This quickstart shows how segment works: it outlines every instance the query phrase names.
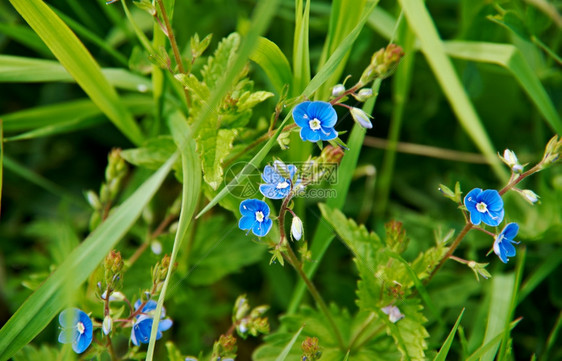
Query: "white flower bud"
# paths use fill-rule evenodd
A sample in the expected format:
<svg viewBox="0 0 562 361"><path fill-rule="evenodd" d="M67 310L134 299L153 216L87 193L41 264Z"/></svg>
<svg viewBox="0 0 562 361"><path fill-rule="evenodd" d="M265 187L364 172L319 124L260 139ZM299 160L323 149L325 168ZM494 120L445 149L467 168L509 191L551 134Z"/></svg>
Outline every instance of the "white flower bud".
<svg viewBox="0 0 562 361"><path fill-rule="evenodd" d="M161 254L162 250L162 244L158 241L156 240L151 243L151 249L154 254L159 255Z"/></svg>
<svg viewBox="0 0 562 361"><path fill-rule="evenodd" d="M373 96L373 90L370 88L362 88L357 94L353 94L356 100L361 101L359 102L364 102Z"/></svg>
<svg viewBox="0 0 562 361"><path fill-rule="evenodd" d="M102 209L102 205L97 194L91 190L90 190L85 193L88 202L92 207L93 209L98 210Z"/></svg>
<svg viewBox="0 0 562 361"><path fill-rule="evenodd" d="M523 190L522 189L521 193L525 198L528 201L532 204L536 203L540 197L535 193L531 190L527 189Z"/></svg>
<svg viewBox="0 0 562 361"><path fill-rule="evenodd" d="M291 233L294 239L298 240L297 241L301 239L303 234L303 226L302 222L300 218L295 216L292 220L291 229Z"/></svg>
<svg viewBox="0 0 562 361"><path fill-rule="evenodd" d="M353 107L349 110L353 118L360 126L364 128L371 129L373 126L370 120L370 115L369 115L362 110L358 108Z"/></svg>
<svg viewBox="0 0 562 361"><path fill-rule="evenodd" d="M342 84L336 84L332 89L332 97L338 97L342 95L345 91L346 90L344 85Z"/></svg>
<svg viewBox="0 0 562 361"><path fill-rule="evenodd" d="M503 154L503 158L501 155L500 157L503 162L508 166L509 166L514 173L518 173L518 174L522 173L524 167L520 164L516 155L514 152L508 149L505 149Z"/></svg>
<svg viewBox="0 0 562 361"><path fill-rule="evenodd" d="M105 335L108 335L112 330L112 326L113 322L111 317L108 314L104 319L102 325L102 330Z"/></svg>

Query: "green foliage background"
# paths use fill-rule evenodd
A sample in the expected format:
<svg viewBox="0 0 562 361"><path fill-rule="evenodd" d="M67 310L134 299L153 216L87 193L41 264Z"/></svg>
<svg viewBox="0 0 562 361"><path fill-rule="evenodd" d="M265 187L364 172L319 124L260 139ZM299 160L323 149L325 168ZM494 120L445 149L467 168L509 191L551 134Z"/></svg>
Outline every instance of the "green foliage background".
<svg viewBox="0 0 562 361"><path fill-rule="evenodd" d="M539 161L549 137L562 132L561 12L559 2L481 1L468 0L440 1L403 0L374 2L353 0L314 1L165 1L181 53L188 59L193 35L213 34L207 52L192 64L192 77L176 79L152 64L171 52L166 38L146 13L127 2L127 10L119 2L108 6L102 1L54 0L49 2L14 0L0 3L0 119L3 132L0 231L0 325L0 359L6 359L32 340L18 355L19 360L55 359L57 323L49 321L71 300L96 309L92 271L114 246L129 258L166 215L174 200L183 195L177 233L165 233L159 238L165 253L177 253L178 270L167 280L166 308L175 325L166 336L184 354L208 353L214 340L230 327L232 303L244 292L253 305L270 304L271 329L280 331L267 339L267 346L256 351L263 338L239 341L239 359L275 359L302 325L300 317L312 320L297 339L328 327L312 322L321 318L290 266L270 265L266 249L237 228L239 199L226 194L224 164L268 131L269 121L285 84L289 84L288 95L327 100L331 87L349 75L355 83L375 52L392 40L403 47L406 53L394 76L381 82L373 113L375 126L365 134L358 126L342 137L350 147L341 165L335 199L298 199L294 209L303 218L314 261L305 267L343 326L362 322L370 308L355 301L370 281L353 247L369 239L366 228L385 238L384 224L392 219L402 222L410 242L402 260L422 280L424 276L414 260L449 231L463 227L462 215L437 190L439 183L451 186L459 180L465 193L474 187L501 188L508 174L494 154L512 148L523 163ZM470 269L450 260L426 288L410 285L412 292L419 292L424 302L422 312L418 299L405 303L403 312L424 324L430 338L418 337L416 346L427 342L426 358L435 356L459 318L448 359L514 359L562 359L559 334L562 323L562 266L562 167L553 167L526 180L524 185L541 196L540 204L528 206L515 193L504 196L508 220L520 223L518 254L506 266L489 254L492 240L472 231L455 255L487 264L493 279L476 281ZM110 218L90 234L89 223L92 211L83 194L87 190L99 190L111 148L121 148L131 167ZM276 156L288 161L302 161L319 151L292 134L289 151L282 151L275 141L276 134L238 158L261 168ZM126 273L124 293L134 299L150 282L150 267L160 258L147 250ZM393 338L389 339L356 358L368 360L391 349ZM353 120L342 110L336 129L353 129ZM164 341L156 344L155 360L167 359ZM325 359L346 357L332 351L327 335ZM237 109L223 107L226 93L238 102ZM369 263L391 255L363 255ZM193 94L190 105L185 100L182 84ZM522 317L510 333L494 337ZM284 111L277 125L293 122ZM127 349L127 339L123 337L117 347ZM207 61L218 47L216 62ZM387 359L401 359L397 351ZM298 356L299 346L287 358ZM413 351L410 359L423 359ZM491 341L495 348L481 349ZM363 236L345 237L356 231ZM356 222L367 227L358 231Z"/></svg>

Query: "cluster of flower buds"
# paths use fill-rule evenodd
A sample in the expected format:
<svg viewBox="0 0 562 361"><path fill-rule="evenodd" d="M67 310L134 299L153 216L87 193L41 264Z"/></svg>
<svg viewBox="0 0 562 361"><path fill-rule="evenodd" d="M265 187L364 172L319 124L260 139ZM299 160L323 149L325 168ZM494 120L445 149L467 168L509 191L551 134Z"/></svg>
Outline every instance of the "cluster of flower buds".
<svg viewBox="0 0 562 361"><path fill-rule="evenodd" d="M525 166L520 164L516 155L514 152L506 148L502 156L498 154L498 155L503 162L511 169L513 173L519 174L523 172L524 167Z"/></svg>
<svg viewBox="0 0 562 361"><path fill-rule="evenodd" d="M104 261L104 278L106 289L114 290L118 290L122 288L122 272L124 264L122 257L120 252L113 250L106 257Z"/></svg>
<svg viewBox="0 0 562 361"><path fill-rule="evenodd" d="M153 284L155 287L155 293L159 292L167 275L168 269L170 266L170 262L171 260L169 255L164 255L161 261L156 263L152 270L152 276Z"/></svg>
<svg viewBox="0 0 562 361"><path fill-rule="evenodd" d="M407 247L409 240L406 236L405 230L403 228L403 223L393 220L385 224L386 240L387 246L397 253L401 253L405 251Z"/></svg>
<svg viewBox="0 0 562 361"><path fill-rule="evenodd" d="M320 359L322 355L319 345L319 341L317 337L308 337L302 342L301 347L303 351L303 354L301 358L302 361L315 361Z"/></svg>
<svg viewBox="0 0 562 361"><path fill-rule="evenodd" d="M232 319L238 333L242 338L246 338L248 335L257 336L260 334L265 334L269 333L269 325L267 317L262 317L269 308L268 306L264 305L256 307L250 311L250 306L246 297L246 295L242 295L237 298L234 306Z"/></svg>
<svg viewBox="0 0 562 361"><path fill-rule="evenodd" d="M99 196L91 190L85 193L88 202L92 207L95 210L90 219L90 229L92 230L97 227L106 216L110 205L115 199L121 187L122 181L127 173L127 167L123 158L121 157L119 149L113 149L108 156L108 164L105 173L105 181L100 188Z"/></svg>
<svg viewBox="0 0 562 361"><path fill-rule="evenodd" d="M545 149L544 155L541 161L541 168L543 169L551 165L560 160L560 155L562 152L562 138L559 139L556 134L553 138L551 138Z"/></svg>
<svg viewBox="0 0 562 361"><path fill-rule="evenodd" d="M404 55L403 49L399 46L395 44L390 44L385 48L381 49L373 54L369 65L363 73L360 79L360 84L367 84L377 78L383 79L392 75L401 59Z"/></svg>
<svg viewBox="0 0 562 361"><path fill-rule="evenodd" d="M218 341L215 341L213 348L211 359L213 361L225 361L232 360L236 357L237 349L236 338L231 335L221 335Z"/></svg>

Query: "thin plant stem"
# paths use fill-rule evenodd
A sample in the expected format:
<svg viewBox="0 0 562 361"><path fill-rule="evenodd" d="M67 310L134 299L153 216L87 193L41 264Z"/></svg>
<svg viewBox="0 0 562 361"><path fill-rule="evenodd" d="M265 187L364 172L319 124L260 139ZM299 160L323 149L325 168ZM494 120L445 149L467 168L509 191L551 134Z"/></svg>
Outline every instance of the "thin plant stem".
<svg viewBox="0 0 562 361"><path fill-rule="evenodd" d="M361 343L356 346L355 345L355 349L361 349L364 345L367 342L384 330L386 326L387 325L383 324L382 325L369 334Z"/></svg>
<svg viewBox="0 0 562 361"><path fill-rule="evenodd" d="M448 251L443 257L427 279L426 282L427 283L431 280L438 270L441 268L448 258L450 258L462 240L466 235L473 227L473 225L469 222L468 222L461 231L454 241L450 247Z"/></svg>
<svg viewBox="0 0 562 361"><path fill-rule="evenodd" d="M283 256L297 272L298 274L304 282L310 293L325 316L332 327L338 341L341 350L345 350L345 344L342 336L325 302L315 286L307 276L303 270L302 264L288 243L287 245L284 226L284 220L286 212L288 209L288 205L293 196L293 189L289 193L285 198L282 204L279 215L280 241L278 247L285 245Z"/></svg>
<svg viewBox="0 0 562 361"><path fill-rule="evenodd" d="M174 33L172 28L168 17L162 0L157 0L158 6L159 4L160 13L164 22L166 29L166 35L169 39L178 68L178 69L182 74L186 73L175 37ZM188 90L184 86L184 91L186 99L188 106L192 103L190 97Z"/></svg>
<svg viewBox="0 0 562 361"><path fill-rule="evenodd" d="M356 334L351 341L349 349L353 349L355 345L355 344L359 339L360 337L365 331L370 324L374 319L376 315L376 313L375 312L371 312L365 321L361 325L359 330Z"/></svg>

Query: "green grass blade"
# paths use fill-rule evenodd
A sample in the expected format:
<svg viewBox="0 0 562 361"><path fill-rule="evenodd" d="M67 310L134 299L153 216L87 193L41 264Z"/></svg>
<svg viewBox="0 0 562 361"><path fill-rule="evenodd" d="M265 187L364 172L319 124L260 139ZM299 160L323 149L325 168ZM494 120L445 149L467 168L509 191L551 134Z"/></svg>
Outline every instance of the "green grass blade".
<svg viewBox="0 0 562 361"><path fill-rule="evenodd" d="M501 44L481 42L459 41L449 41L445 43L445 51L453 57L474 61L497 64L507 69L514 77L533 102L543 117L547 122L558 134L562 134L562 120L551 100L536 74L523 57L520 51L514 46L510 44Z"/></svg>
<svg viewBox="0 0 562 361"><path fill-rule="evenodd" d="M463 309L458 317L456 322L442 346L438 353L434 359L434 361L446 361L447 356L450 348L454 339L456 332L461 320L465 310L465 308L463 308Z"/></svg>
<svg viewBox="0 0 562 361"><path fill-rule="evenodd" d="M80 99L62 103L32 108L0 116L4 121L4 128L5 132L18 132L32 130L47 127L55 127L60 124L64 124L74 121L83 121L94 117L103 116L98 107L88 99ZM130 109L133 114L140 115L148 113L152 110L153 104L150 97L133 95L122 98L122 104Z"/></svg>
<svg viewBox="0 0 562 361"><path fill-rule="evenodd" d="M349 33L350 33L360 20L365 8L367 0L336 0L332 2L328 34L323 49L321 58L319 64L320 69ZM327 99L330 94L330 88L341 81L341 76L345 68L350 51L348 50L342 60L326 82L319 90L316 95L316 99ZM378 3L378 0L373 3Z"/></svg>
<svg viewBox="0 0 562 361"><path fill-rule="evenodd" d="M291 339L289 343L286 345L282 351L275 360L276 361L285 361L291 350L296 342L304 327L304 324L295 334Z"/></svg>
<svg viewBox="0 0 562 361"><path fill-rule="evenodd" d="M24 45L35 51L39 54L45 57L52 58L52 54L50 51L35 33L27 27L25 26L0 22L0 34L3 34L16 41L23 45Z"/></svg>
<svg viewBox="0 0 562 361"><path fill-rule="evenodd" d="M495 344L494 344L481 356L480 361L493 361L498 350L500 342L504 335L504 330L509 317L510 304L513 296L515 281L515 273L506 275L499 274L493 276L491 290L492 294L490 304L488 315L488 320L484 339L483 346L495 339L497 335L501 336Z"/></svg>
<svg viewBox="0 0 562 361"><path fill-rule="evenodd" d="M136 221L145 207L159 188L177 158L177 153L169 160L152 176L145 182L97 228L93 231L79 247L75 248L65 261L50 276L24 303L0 330L0 361L8 360L13 354L39 334L64 306L67 295L63 288L75 290L86 280L108 253L119 241Z"/></svg>
<svg viewBox="0 0 562 361"><path fill-rule="evenodd" d="M363 27L368 17L368 11L361 21L332 55L321 70L315 76L304 90L302 95L309 97L324 83L352 45ZM225 197L231 187L235 186L245 179L252 170L259 166L261 162L275 144L277 138L288 121L291 117L290 112L279 127L277 131L266 143L243 170L225 187L198 213L197 218L205 213L218 203L221 199ZM354 127L352 134L355 132L357 138L361 137L359 142L354 151L358 153L361 147L365 131L359 127ZM343 187L347 190L349 184L344 182L339 182L338 187ZM345 197L343 196L334 199L341 199L337 201L343 204ZM352 172L349 172L349 182L351 182L351 176ZM351 158L348 151L348 155L344 157L344 163L346 157ZM301 297L304 292L304 288L300 291ZM373 9L375 5L372 5L369 11ZM356 159L353 165L353 169L355 167Z"/></svg>
<svg viewBox="0 0 562 361"><path fill-rule="evenodd" d="M562 262L562 249L558 249L541 262L540 266L535 269L523 283L523 284L518 295L518 303L520 303L538 286L554 271L557 269Z"/></svg>
<svg viewBox="0 0 562 361"><path fill-rule="evenodd" d="M501 331L494 337L492 338L486 343L479 348L464 361L475 361L479 359L482 355L490 350L495 347L497 347L497 345L501 340L505 332L512 330L520 321L522 319L518 319L510 323L508 327Z"/></svg>
<svg viewBox="0 0 562 361"><path fill-rule="evenodd" d="M62 65L55 61L14 56L0 55L0 82L49 82L53 81L72 82L76 81L66 70ZM143 92L147 92L152 90L152 85L148 79L123 69L117 68L105 68L100 70L111 86L127 90Z"/></svg>
<svg viewBox="0 0 562 361"><path fill-rule="evenodd" d="M180 216L177 230L170 259L170 266L175 263L178 252L185 237L195 211L200 192L201 184L201 172L199 156L196 150L196 144L191 130L187 124L187 120L181 113L177 112L170 117L169 124L171 132L181 154L183 182L182 191L182 198ZM153 355L163 303L165 298L172 272L173 267L169 267L162 287L154 317L149 346L147 352L146 361L152 361Z"/></svg>
<svg viewBox="0 0 562 361"><path fill-rule="evenodd" d="M493 170L501 180L508 180L508 175L496 154L496 150L484 128L457 75L449 58L447 57L443 43L423 1L419 0L398 0L412 30L420 41L422 50L434 74L458 119L462 127L489 162Z"/></svg>
<svg viewBox="0 0 562 361"><path fill-rule="evenodd" d="M13 6L39 36L61 63L93 101L107 116L124 135L137 145L141 144L144 138L139 127L131 115L121 103L115 90L103 75L98 65L83 45L62 20L41 0L10 0Z"/></svg>
<svg viewBox="0 0 562 361"><path fill-rule="evenodd" d="M293 53L293 77L292 95L296 96L302 92L310 81L311 77L309 47L309 29L310 7L310 0L306 0L306 4L303 10L303 0L296 0L295 15L295 27Z"/></svg>
<svg viewBox="0 0 562 361"><path fill-rule="evenodd" d="M76 196L58 185L25 167L10 158L11 157L3 156L3 164L6 169L26 180L40 187L56 196L66 200L74 204L86 209L90 208L84 199Z"/></svg>
<svg viewBox="0 0 562 361"><path fill-rule="evenodd" d="M1 218L2 200L3 179L4 156L4 147L3 126L3 121L0 117L0 216Z"/></svg>
<svg viewBox="0 0 562 361"><path fill-rule="evenodd" d="M550 353L557 344L559 345L559 343L556 343L557 337L559 333L559 332L562 328L562 311L560 311L558 315L558 317L546 341L545 350L541 358L541 360L545 361L550 360L549 355L550 357Z"/></svg>
<svg viewBox="0 0 562 361"><path fill-rule="evenodd" d="M283 53L275 43L263 37L260 37L253 52L250 54L250 59L258 64L265 72L272 84L277 94L281 94L285 85L291 84L293 75L288 61Z"/></svg>

